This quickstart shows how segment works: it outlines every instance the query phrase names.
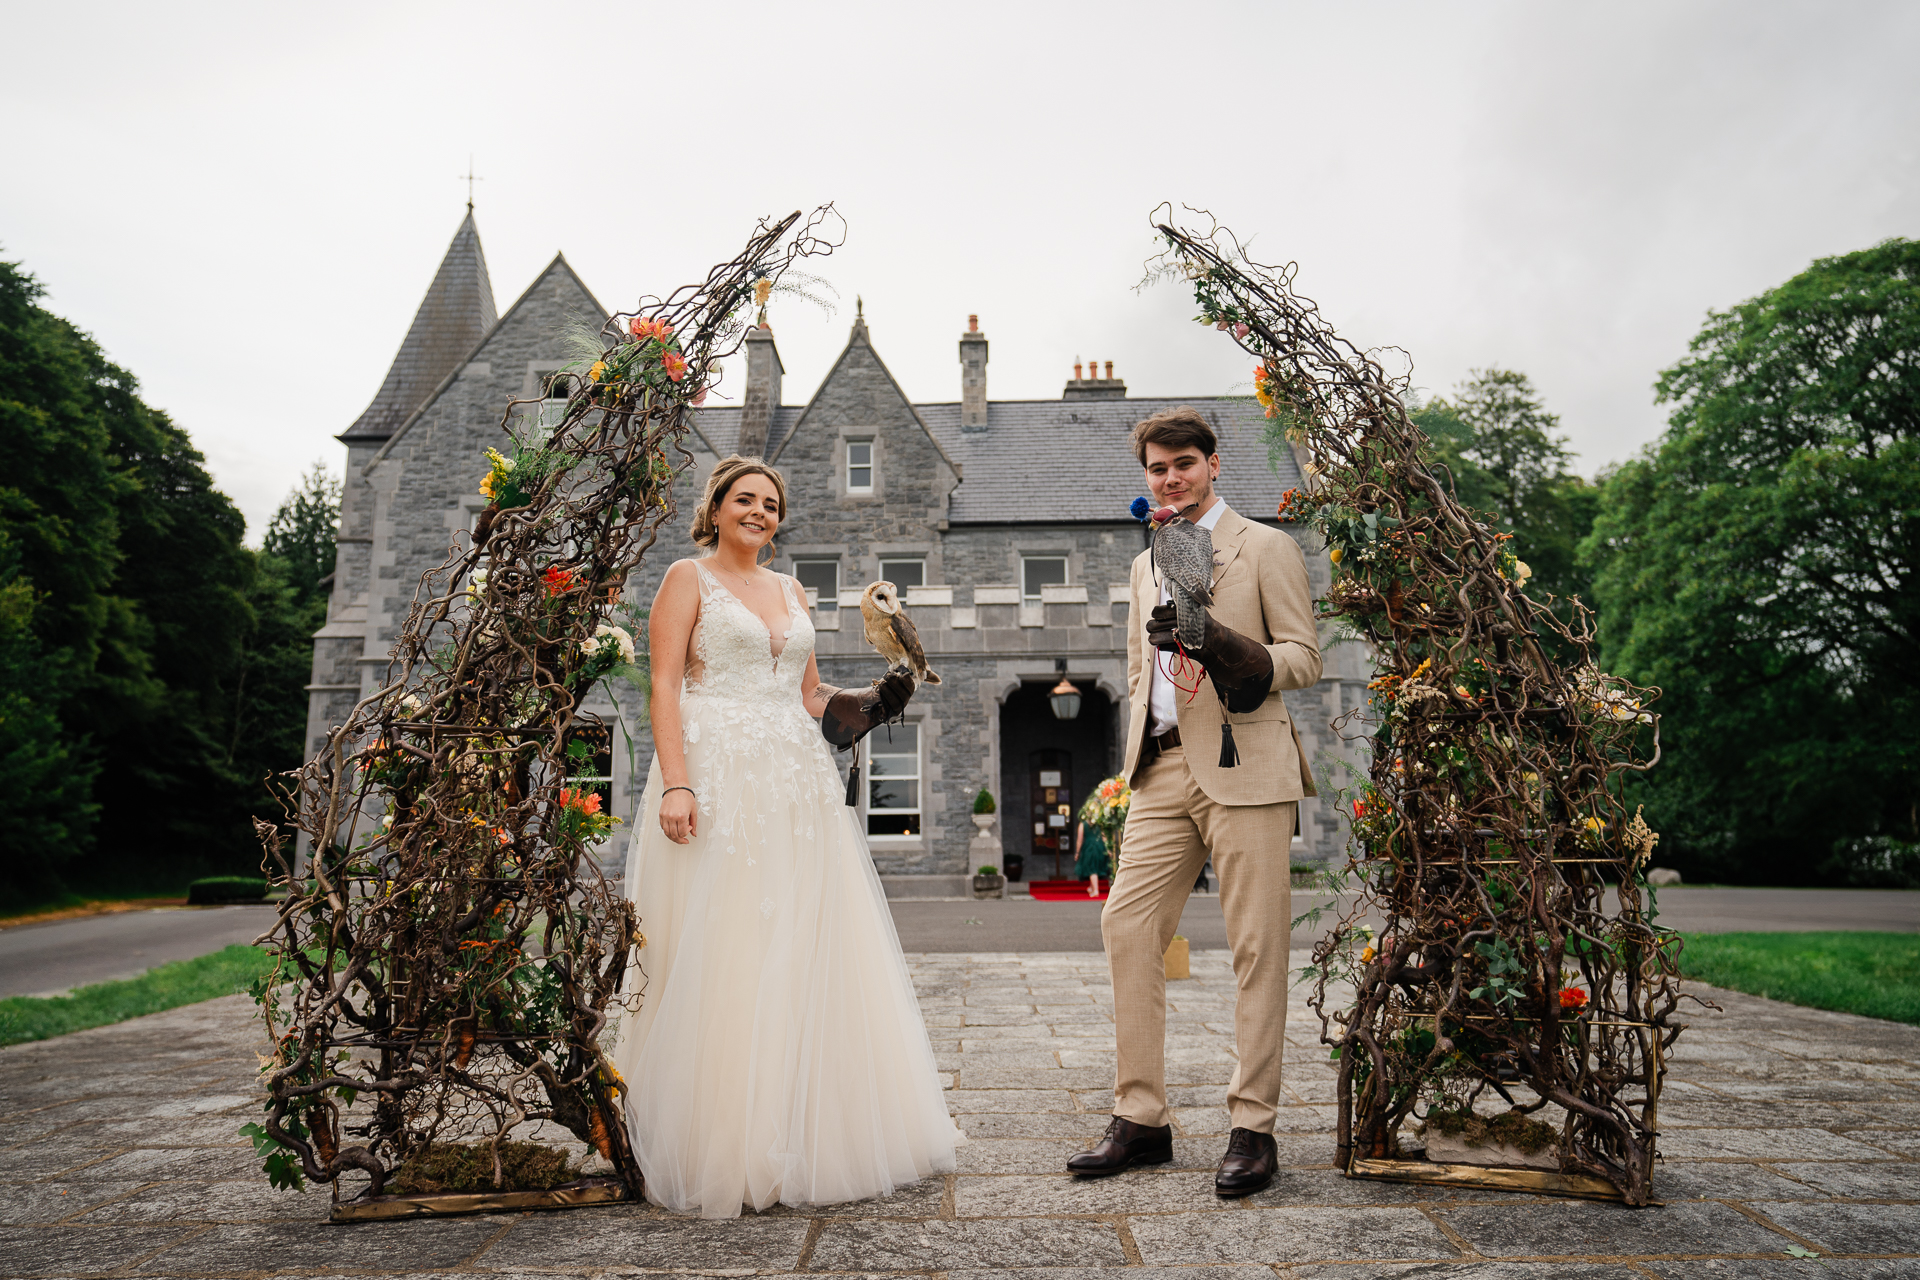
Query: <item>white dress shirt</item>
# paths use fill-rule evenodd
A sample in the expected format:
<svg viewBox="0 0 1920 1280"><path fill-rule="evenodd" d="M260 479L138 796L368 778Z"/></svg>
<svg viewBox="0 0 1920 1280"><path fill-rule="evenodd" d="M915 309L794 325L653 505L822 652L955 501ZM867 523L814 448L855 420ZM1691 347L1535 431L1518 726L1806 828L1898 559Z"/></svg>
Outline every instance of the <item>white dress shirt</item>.
<svg viewBox="0 0 1920 1280"><path fill-rule="evenodd" d="M1177 727L1178 698L1182 696L1170 675L1182 660L1178 653L1149 647L1155 661L1150 677L1148 733L1155 738ZM1225 500L1219 500L1195 522L1198 527L1212 531L1228 508ZM1158 603L1164 605L1171 599L1168 589L1163 580L1160 587Z"/></svg>

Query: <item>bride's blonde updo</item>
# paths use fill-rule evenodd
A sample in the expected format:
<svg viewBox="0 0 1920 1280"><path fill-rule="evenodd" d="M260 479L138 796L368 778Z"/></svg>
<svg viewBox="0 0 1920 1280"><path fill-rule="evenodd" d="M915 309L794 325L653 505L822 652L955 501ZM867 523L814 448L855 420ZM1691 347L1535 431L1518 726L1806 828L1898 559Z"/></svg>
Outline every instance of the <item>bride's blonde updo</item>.
<svg viewBox="0 0 1920 1280"><path fill-rule="evenodd" d="M720 461L709 477L701 504L692 524L691 537L697 545L710 548L717 545L718 535L715 517L719 506L734 483L743 476L756 474L765 476L773 482L778 500L778 520L784 524L787 514L787 492L783 475L761 458L732 454Z"/></svg>

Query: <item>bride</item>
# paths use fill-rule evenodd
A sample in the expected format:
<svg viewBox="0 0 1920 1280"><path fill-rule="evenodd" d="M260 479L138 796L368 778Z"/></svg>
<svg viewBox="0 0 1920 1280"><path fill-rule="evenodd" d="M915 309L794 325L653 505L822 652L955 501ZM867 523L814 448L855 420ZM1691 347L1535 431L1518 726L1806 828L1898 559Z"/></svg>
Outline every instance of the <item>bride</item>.
<svg viewBox="0 0 1920 1280"><path fill-rule="evenodd" d="M786 515L785 481L769 464L735 455L715 467L693 525L693 538L712 554L672 564L655 599L650 621L654 756L630 853L626 887L647 938L637 979L638 1011L626 1017L615 1061L629 1084L628 1116L649 1199L672 1210L733 1218L742 1209L861 1200L954 1167L958 1132L947 1113L930 1045L884 896L827 744L848 744L901 711L913 691L912 677L893 672L875 688L841 691L819 682L812 629L797 582L756 564Z"/></svg>

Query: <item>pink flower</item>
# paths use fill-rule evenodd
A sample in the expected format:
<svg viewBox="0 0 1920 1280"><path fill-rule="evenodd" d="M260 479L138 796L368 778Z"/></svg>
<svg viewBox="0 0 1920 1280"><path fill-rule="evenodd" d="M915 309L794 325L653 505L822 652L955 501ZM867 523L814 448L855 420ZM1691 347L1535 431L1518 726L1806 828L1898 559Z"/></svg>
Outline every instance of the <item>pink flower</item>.
<svg viewBox="0 0 1920 1280"><path fill-rule="evenodd" d="M1236 339L1244 340L1250 331L1250 327L1245 323L1238 323L1233 326L1233 332Z"/></svg>
<svg viewBox="0 0 1920 1280"><path fill-rule="evenodd" d="M693 397L689 403L694 407L701 407L705 402L709 393L709 388L702 386Z"/></svg>
<svg viewBox="0 0 1920 1280"><path fill-rule="evenodd" d="M681 381L686 375L688 368L688 363L679 352L668 350L663 353L662 358L663 367L669 378L676 383Z"/></svg>

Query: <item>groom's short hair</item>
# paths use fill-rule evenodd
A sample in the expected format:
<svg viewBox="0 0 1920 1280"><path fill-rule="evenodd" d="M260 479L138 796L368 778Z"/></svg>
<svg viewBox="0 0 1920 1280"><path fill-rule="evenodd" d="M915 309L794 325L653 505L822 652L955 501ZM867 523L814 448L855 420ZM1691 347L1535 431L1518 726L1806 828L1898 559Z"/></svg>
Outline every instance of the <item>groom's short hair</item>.
<svg viewBox="0 0 1920 1280"><path fill-rule="evenodd" d="M1217 454L1217 436L1200 412L1190 407L1182 407L1153 415L1137 424L1131 436L1132 446L1141 465L1146 466L1146 446L1153 444L1170 449L1192 446L1198 448L1204 458Z"/></svg>

